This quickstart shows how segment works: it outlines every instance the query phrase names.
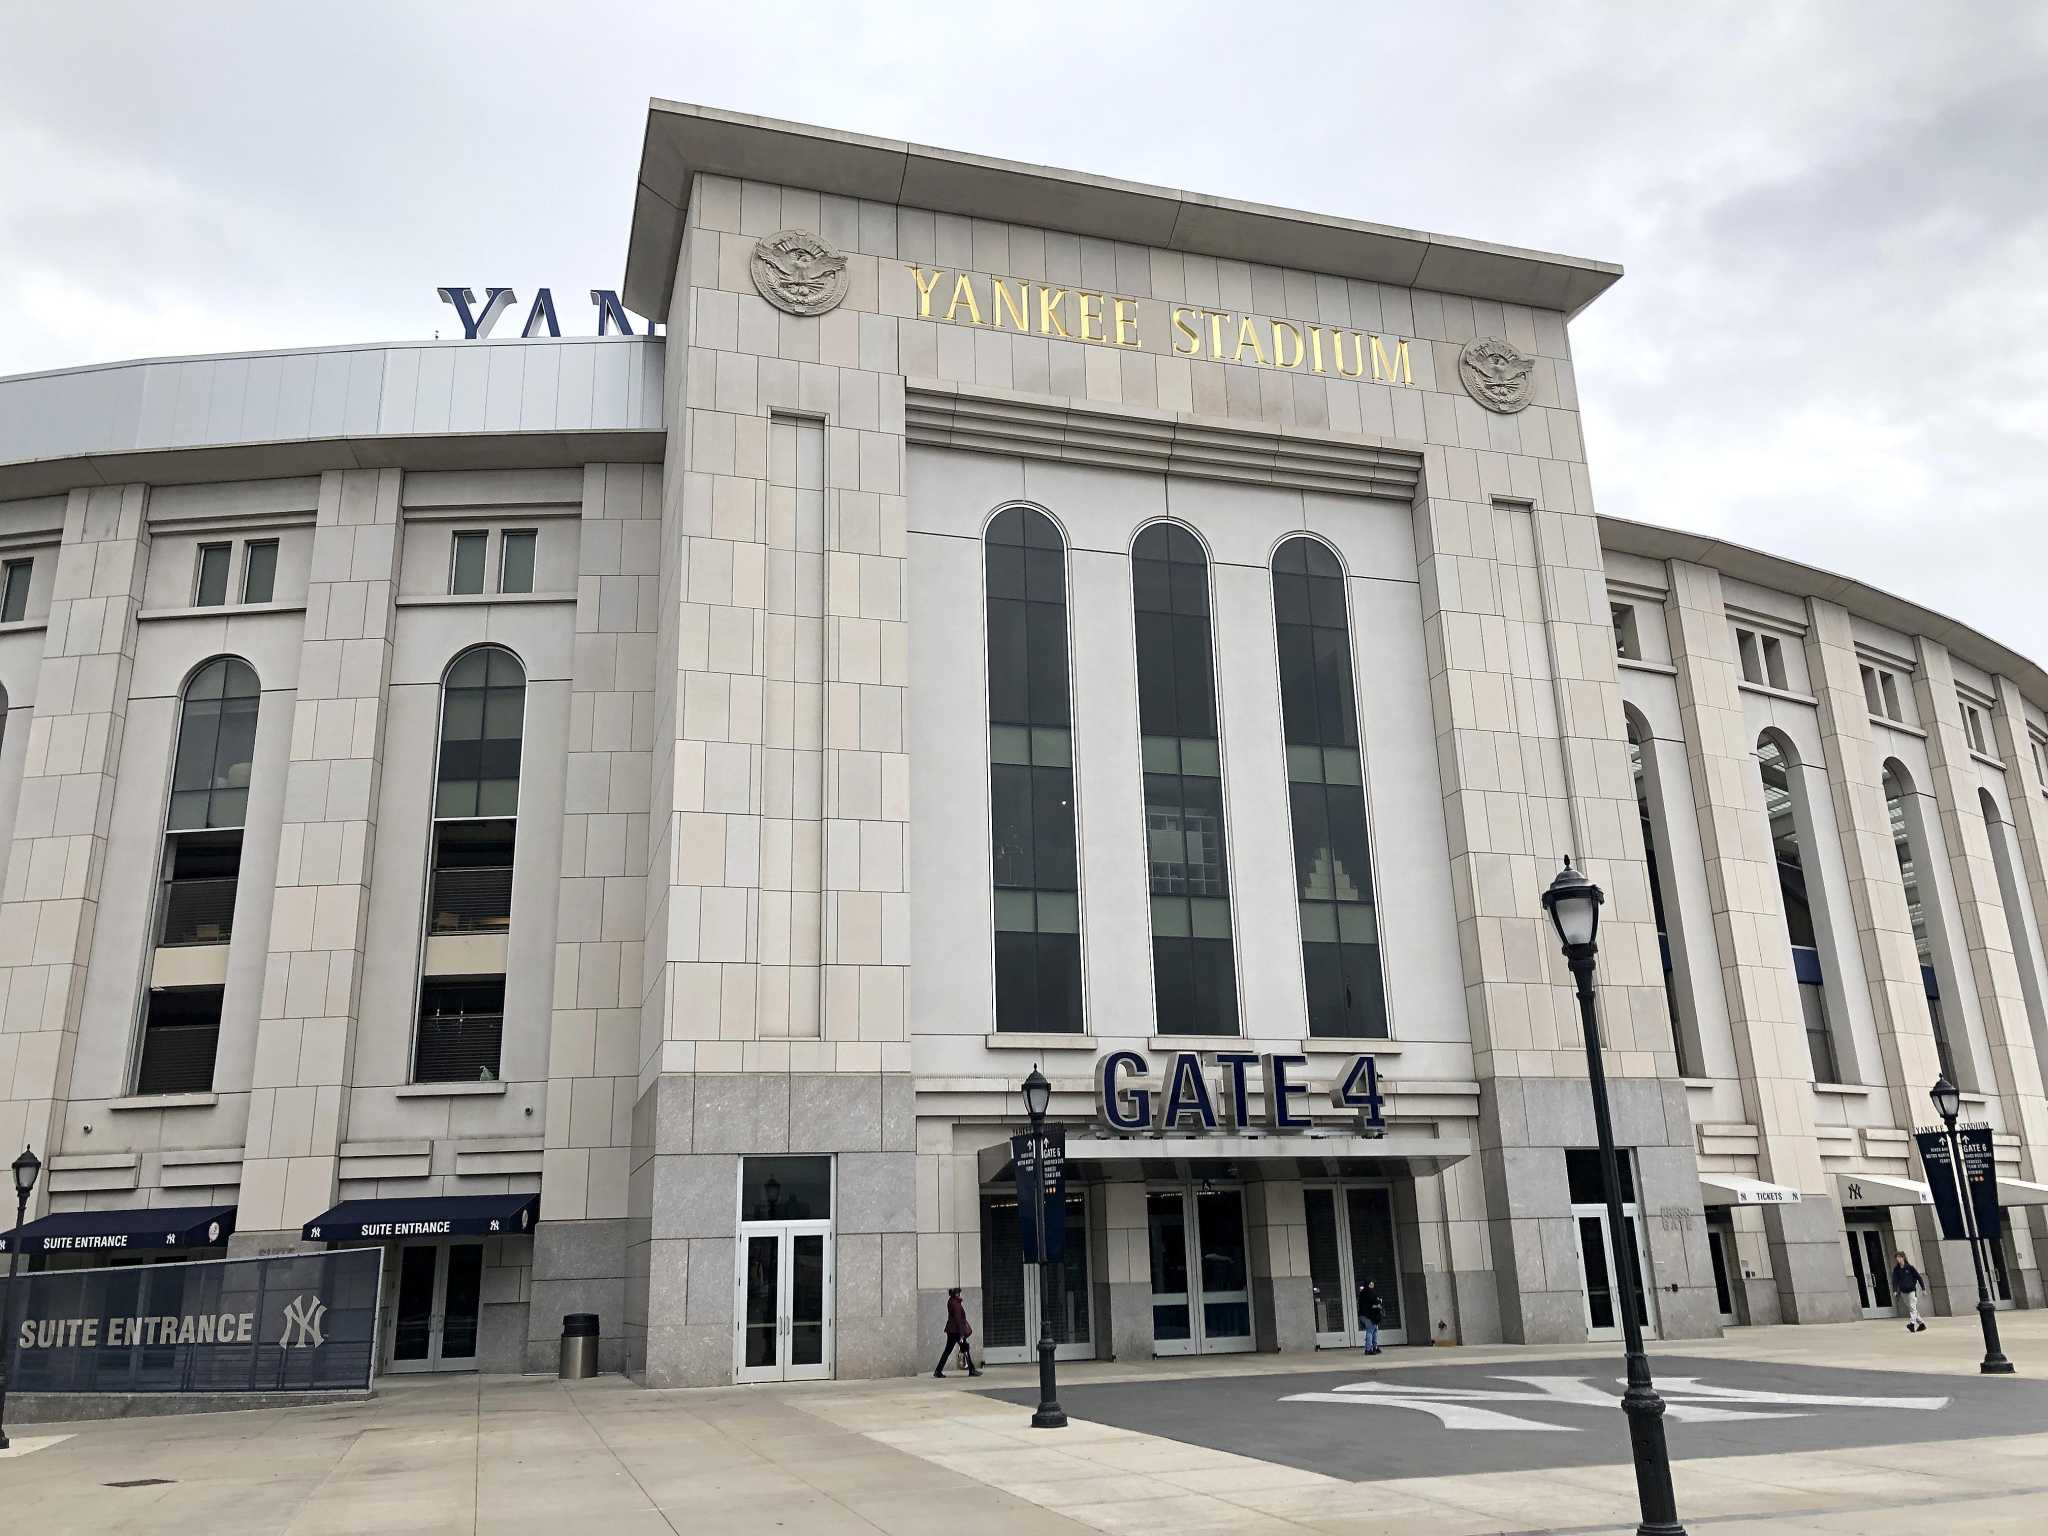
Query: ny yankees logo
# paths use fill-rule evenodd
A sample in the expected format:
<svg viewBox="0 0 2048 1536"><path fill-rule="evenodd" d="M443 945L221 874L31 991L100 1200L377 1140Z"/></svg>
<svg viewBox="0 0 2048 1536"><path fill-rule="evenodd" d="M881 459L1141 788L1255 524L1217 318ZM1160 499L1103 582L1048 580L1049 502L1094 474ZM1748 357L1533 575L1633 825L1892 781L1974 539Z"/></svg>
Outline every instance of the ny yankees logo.
<svg viewBox="0 0 2048 1536"><path fill-rule="evenodd" d="M328 1307L316 1296L309 1297L301 1295L284 1308L284 1328L280 1346L285 1348L302 1347L316 1348L325 1343L321 1325Z"/></svg>

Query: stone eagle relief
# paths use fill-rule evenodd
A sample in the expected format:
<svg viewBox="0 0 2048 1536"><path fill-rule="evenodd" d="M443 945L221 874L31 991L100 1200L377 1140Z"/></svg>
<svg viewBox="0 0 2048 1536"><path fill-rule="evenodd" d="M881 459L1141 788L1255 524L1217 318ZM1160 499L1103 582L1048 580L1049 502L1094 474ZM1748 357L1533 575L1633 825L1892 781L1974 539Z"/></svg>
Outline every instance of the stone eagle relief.
<svg viewBox="0 0 2048 1536"><path fill-rule="evenodd" d="M1488 337L1473 339L1460 352L1459 377L1468 394L1487 409L1504 414L1520 412L1532 402L1530 378L1534 360L1504 339Z"/></svg>
<svg viewBox="0 0 2048 1536"><path fill-rule="evenodd" d="M779 309L798 316L816 316L835 308L844 298L848 287L847 258L819 236L806 230L786 229L760 238L750 259L750 272L758 293Z"/></svg>

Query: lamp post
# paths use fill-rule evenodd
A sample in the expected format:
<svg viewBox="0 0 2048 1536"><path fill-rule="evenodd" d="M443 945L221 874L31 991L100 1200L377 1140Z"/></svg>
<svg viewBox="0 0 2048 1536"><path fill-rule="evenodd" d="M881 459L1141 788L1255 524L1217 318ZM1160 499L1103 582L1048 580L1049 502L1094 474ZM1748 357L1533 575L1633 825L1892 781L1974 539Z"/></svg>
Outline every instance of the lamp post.
<svg viewBox="0 0 2048 1536"><path fill-rule="evenodd" d="M1038 1347L1041 1401L1031 1420L1033 1428L1065 1427L1068 1420L1057 1398L1055 1351L1047 1302L1050 1288L1051 1268L1047 1242L1048 1215L1047 1206L1045 1117L1050 1103L1051 1085L1036 1065L1021 1087L1031 1125L1034 1151L1034 1223L1040 1267L1040 1332Z"/></svg>
<svg viewBox="0 0 2048 1536"><path fill-rule="evenodd" d="M1556 930L1576 986L1589 1069L1589 1079L1610 1233L1616 1256L1612 1269L1621 1298L1627 1384L1622 1403L1629 1426L1641 1517L1638 1536L1686 1536L1677 1516L1663 1421L1665 1404L1653 1387L1633 1291L1620 1255L1628 1234L1622 1217L1618 1156L1615 1148L1593 995L1595 941L1604 894L1567 860L1541 898Z"/></svg>
<svg viewBox="0 0 2048 1536"><path fill-rule="evenodd" d="M3 1424L9 1376L11 1349L15 1331L13 1321L16 1286L16 1262L20 1244L20 1231L24 1224L27 1205L42 1164L27 1146L11 1166L17 1199L17 1215L12 1239L9 1244L6 1303L0 1314L0 1450L6 1450L10 1444Z"/></svg>
<svg viewBox="0 0 2048 1536"><path fill-rule="evenodd" d="M2015 1365L2002 1352L1996 1320L1996 1308L1990 1293L1985 1257L1980 1248L1980 1238L1957 1126L1961 1102L1961 1091L1943 1075L1938 1078L1930 1095L1943 1122L1974 1269L1979 1300L1977 1305L1985 1348L1980 1374L2013 1374Z"/></svg>

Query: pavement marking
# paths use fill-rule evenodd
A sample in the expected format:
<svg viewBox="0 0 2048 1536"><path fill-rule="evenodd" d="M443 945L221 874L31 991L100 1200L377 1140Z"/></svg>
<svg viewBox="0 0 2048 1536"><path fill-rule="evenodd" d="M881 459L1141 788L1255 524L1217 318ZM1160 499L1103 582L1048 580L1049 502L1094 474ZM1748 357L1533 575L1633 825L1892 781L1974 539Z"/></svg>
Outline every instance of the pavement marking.
<svg viewBox="0 0 2048 1536"><path fill-rule="evenodd" d="M18 1458L51 1447L75 1436L68 1434L33 1437L13 1436L8 1448L0 1451L0 1459Z"/></svg>
<svg viewBox="0 0 2048 1536"><path fill-rule="evenodd" d="M1443 1387L1371 1380L1340 1385L1331 1390L1283 1395L1278 1401L1405 1409L1434 1416L1444 1428L1481 1432L1577 1432L1582 1426L1550 1422L1499 1411L1499 1404L1528 1403L1618 1410L1622 1394L1583 1376L1531 1376L1497 1375L1487 1379L1513 1382L1527 1390ZM1710 1385L1697 1377L1672 1377L1658 1386L1669 1417L1682 1422L1720 1422L1808 1417L1812 1408L1882 1409L1931 1412L1947 1407L1951 1398L1794 1393ZM1625 1378L1614 1378L1616 1387L1625 1385Z"/></svg>

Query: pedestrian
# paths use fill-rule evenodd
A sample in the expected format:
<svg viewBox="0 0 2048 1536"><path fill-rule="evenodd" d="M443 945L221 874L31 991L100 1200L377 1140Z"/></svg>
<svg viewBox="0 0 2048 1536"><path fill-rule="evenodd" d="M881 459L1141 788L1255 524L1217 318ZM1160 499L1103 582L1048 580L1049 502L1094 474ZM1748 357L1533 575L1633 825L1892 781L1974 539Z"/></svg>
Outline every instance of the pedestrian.
<svg viewBox="0 0 2048 1536"><path fill-rule="evenodd" d="M949 1287L945 1331L946 1344L934 1373L935 1378L944 1379L946 1363L956 1349L970 1377L979 1377L982 1373L971 1358L969 1340L973 1331L965 1310L960 1287Z"/></svg>
<svg viewBox="0 0 2048 1536"><path fill-rule="evenodd" d="M1379 1340L1380 1329L1385 1317L1384 1304L1376 1288L1376 1283L1370 1279L1365 1282L1360 1295L1359 1311L1365 1334L1364 1353L1368 1355L1376 1355L1382 1352Z"/></svg>
<svg viewBox="0 0 2048 1536"><path fill-rule="evenodd" d="M1904 1297L1908 1307L1908 1320L1906 1326L1908 1332L1926 1331L1926 1325L1920 1314L1921 1293L1924 1287L1923 1278L1901 1249L1895 1256L1895 1263L1890 1276L1892 1287L1895 1293Z"/></svg>

